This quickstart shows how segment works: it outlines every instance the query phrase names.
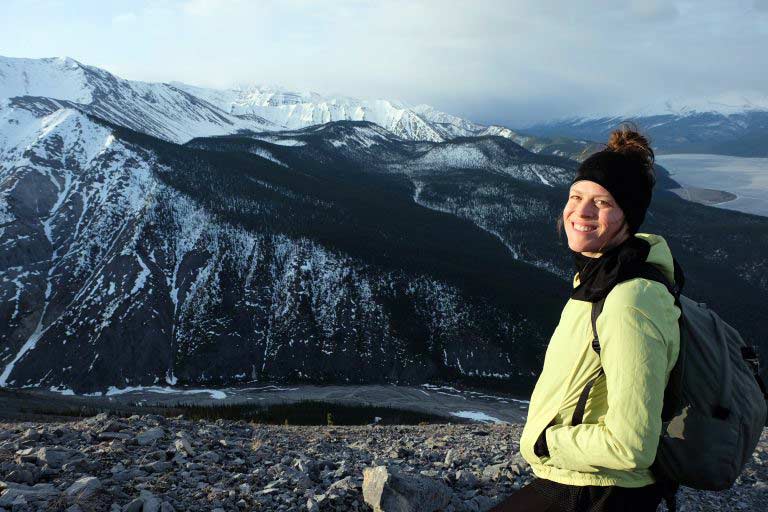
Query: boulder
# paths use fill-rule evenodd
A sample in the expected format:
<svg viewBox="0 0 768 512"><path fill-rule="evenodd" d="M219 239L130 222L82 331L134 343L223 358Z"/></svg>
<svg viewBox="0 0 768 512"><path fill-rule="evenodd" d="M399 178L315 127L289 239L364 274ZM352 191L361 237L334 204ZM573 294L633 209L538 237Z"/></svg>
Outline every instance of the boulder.
<svg viewBox="0 0 768 512"><path fill-rule="evenodd" d="M37 481L36 473L28 469L19 468L12 470L5 476L5 480L9 482L20 483L32 485Z"/></svg>
<svg viewBox="0 0 768 512"><path fill-rule="evenodd" d="M374 512L435 512L443 509L451 502L452 492L446 485L439 481L420 476L401 474L392 467L382 466L363 468L363 494L365 501L373 508Z"/></svg>
<svg viewBox="0 0 768 512"><path fill-rule="evenodd" d="M59 494L58 490L51 484L38 484L31 486L6 482L5 489L0 496L0 507L10 507L15 503L22 501L26 503L47 500L51 499Z"/></svg>
<svg viewBox="0 0 768 512"><path fill-rule="evenodd" d="M174 446L177 452L184 454L191 457L194 456L195 452L189 439L186 435L180 437L174 441Z"/></svg>
<svg viewBox="0 0 768 512"><path fill-rule="evenodd" d="M123 512L142 512L143 504L144 504L144 500L140 498L136 498L128 503L123 508Z"/></svg>
<svg viewBox="0 0 768 512"><path fill-rule="evenodd" d="M140 433L136 436L136 440L140 446L145 446L153 443L161 439L165 436L165 430L161 427L152 427Z"/></svg>
<svg viewBox="0 0 768 512"><path fill-rule="evenodd" d="M43 447L36 450L30 449L24 450L17 452L22 462L33 462L40 466L46 465L54 469L60 469L65 464L77 460L81 460L86 457L79 451L58 446L51 447Z"/></svg>
<svg viewBox="0 0 768 512"><path fill-rule="evenodd" d="M474 473L468 470L458 470L455 475L455 479L458 486L472 488L476 486L478 481Z"/></svg>
<svg viewBox="0 0 768 512"><path fill-rule="evenodd" d="M142 512L159 512L161 504L157 497L156 497L150 492L143 489L140 493L140 497L143 501Z"/></svg>
<svg viewBox="0 0 768 512"><path fill-rule="evenodd" d="M444 461L444 465L447 467L450 467L456 459L456 451L452 448L447 451Z"/></svg>
<svg viewBox="0 0 768 512"><path fill-rule="evenodd" d="M77 480L65 490L65 495L71 498L79 500L85 500L89 498L99 490L102 484L98 478L90 476L84 476Z"/></svg>
<svg viewBox="0 0 768 512"><path fill-rule="evenodd" d="M501 463L487 466L483 469L482 474L482 479L489 481L494 481L499 479L504 473L508 467L508 463Z"/></svg>

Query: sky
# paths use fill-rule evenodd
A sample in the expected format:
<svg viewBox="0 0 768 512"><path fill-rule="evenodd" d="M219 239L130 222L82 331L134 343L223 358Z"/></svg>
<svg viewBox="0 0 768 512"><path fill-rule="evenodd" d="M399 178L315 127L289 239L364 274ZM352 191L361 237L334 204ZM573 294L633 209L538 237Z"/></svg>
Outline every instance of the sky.
<svg viewBox="0 0 768 512"><path fill-rule="evenodd" d="M384 98L411 104L427 103L438 109L482 123L519 127L556 118L636 111L671 100L679 102L726 98L730 101L768 97L768 0L623 1L519 0L138 0L134 1L38 0L3 0L0 21L0 56L35 58L69 56L85 64L101 67L125 79L165 82L179 81L202 86L222 88L251 84L277 85L290 89L371 99Z"/></svg>

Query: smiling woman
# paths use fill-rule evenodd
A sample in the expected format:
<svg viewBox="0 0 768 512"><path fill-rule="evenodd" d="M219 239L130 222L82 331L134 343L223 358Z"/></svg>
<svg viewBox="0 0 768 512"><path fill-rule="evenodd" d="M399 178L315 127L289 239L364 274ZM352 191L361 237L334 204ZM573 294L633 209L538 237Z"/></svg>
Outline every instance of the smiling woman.
<svg viewBox="0 0 768 512"><path fill-rule="evenodd" d="M655 511L663 496L674 497L675 484L659 480L651 469L659 441L664 390L679 352L680 338L678 323L680 311L665 285L638 276L645 265L652 264L674 283L674 262L666 241L661 236L638 233L650 202L655 181L652 169L654 156L646 138L630 127L614 131L605 150L592 155L581 164L573 181L558 227L564 228L577 270L573 291L547 348L543 368L532 395L526 424L520 440L520 451L538 478L492 510L497 511Z"/></svg>
<svg viewBox="0 0 768 512"><path fill-rule="evenodd" d="M605 250L609 248L609 244L618 245L629 237L628 229L623 211L616 205L616 201L607 189L597 183L585 180L576 183L571 187L568 201L563 214L565 228L570 248L589 257L597 257Z"/></svg>

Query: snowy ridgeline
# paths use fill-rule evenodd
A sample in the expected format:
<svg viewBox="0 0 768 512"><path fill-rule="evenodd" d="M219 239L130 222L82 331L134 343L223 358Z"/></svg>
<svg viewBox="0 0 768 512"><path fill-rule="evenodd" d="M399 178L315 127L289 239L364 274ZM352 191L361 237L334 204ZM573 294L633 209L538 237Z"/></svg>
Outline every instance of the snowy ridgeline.
<svg viewBox="0 0 768 512"><path fill-rule="evenodd" d="M408 305L408 315L425 329L428 353L440 354L442 364L464 375L509 377L515 370L509 355L488 339L478 339L471 348L461 343L461 333L497 314L498 336L513 337L521 318L510 312L491 312L453 287L425 276L381 271L306 239L249 231L217 219L189 197L168 186L159 176L180 171L159 165L152 151L118 140L109 128L99 125L75 109L59 109L44 115L7 107L0 111L1 208L5 221L0 228L0 246L9 248L0 259L0 313L7 326L0 334L0 385L61 387L90 392L112 385L129 386L184 382L224 383L290 375L306 378L364 381L372 371L398 378L403 371L424 373L431 365L393 325L395 311L385 304L398 299Z"/></svg>
<svg viewBox="0 0 768 512"><path fill-rule="evenodd" d="M313 93L293 92L274 87L255 86L242 89L207 89L177 82L165 83L151 83L127 80L117 77L100 68L84 65L70 58L28 59L0 57L0 98L43 97L78 104L103 119L174 142L183 143L195 137L231 134L243 131L287 130L336 121L368 121L378 124L397 136L409 140L442 141L459 136L497 135L521 142L527 139L504 127L481 125L437 111L426 105L410 107L398 102L384 99L366 100L344 97L328 97Z"/></svg>

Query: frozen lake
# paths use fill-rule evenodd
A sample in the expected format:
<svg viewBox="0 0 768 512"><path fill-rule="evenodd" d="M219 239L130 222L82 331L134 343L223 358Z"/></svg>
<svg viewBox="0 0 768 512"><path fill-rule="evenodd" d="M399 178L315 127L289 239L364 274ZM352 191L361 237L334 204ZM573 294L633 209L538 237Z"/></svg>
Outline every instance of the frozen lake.
<svg viewBox="0 0 768 512"><path fill-rule="evenodd" d="M735 194L738 198L718 204L715 206L764 216L768 216L768 158L750 158L705 154L675 154L673 155L658 155L656 159L658 163L668 169L673 179L685 187L721 190Z"/></svg>

